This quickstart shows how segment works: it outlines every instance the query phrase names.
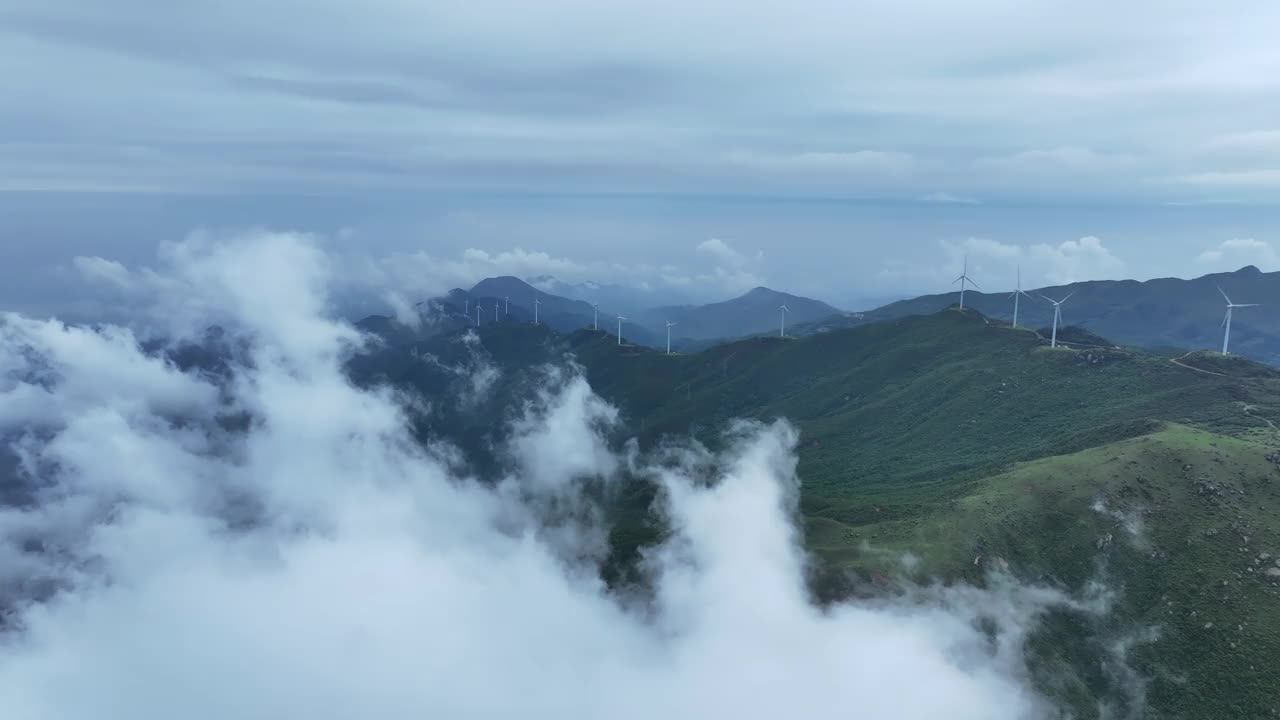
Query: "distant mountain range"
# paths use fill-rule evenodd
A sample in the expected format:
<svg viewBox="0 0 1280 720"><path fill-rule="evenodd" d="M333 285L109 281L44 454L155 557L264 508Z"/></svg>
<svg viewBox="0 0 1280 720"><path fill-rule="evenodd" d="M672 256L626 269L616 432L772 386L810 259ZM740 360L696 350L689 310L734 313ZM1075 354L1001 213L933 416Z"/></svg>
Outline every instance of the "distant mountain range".
<svg viewBox="0 0 1280 720"><path fill-rule="evenodd" d="M1042 296L1058 299L1071 296L1062 306L1063 324L1081 326L1120 344L1148 348L1221 349L1225 304L1219 286L1237 303L1260 303L1262 307L1240 309L1234 314L1230 349L1234 353L1274 365L1280 364L1280 272L1264 273L1251 265L1234 272L1210 274L1194 279L1162 278L1141 282L1132 280L1084 282L1026 290L1031 297L1022 297L1019 304L1019 325L1040 329L1052 323L1052 307ZM807 335L847 327L932 313L959 303L958 291L895 302L863 313L827 317L794 329L797 335ZM991 317L1011 322L1014 305L1009 291L986 293L970 290L965 293L965 305Z"/></svg>
<svg viewBox="0 0 1280 720"><path fill-rule="evenodd" d="M1043 297L1070 297L1063 306L1063 325L1081 328L1119 344L1155 350L1221 349L1224 302L1219 287L1238 303L1258 303L1262 307L1240 308L1233 317L1231 353L1279 366L1280 362L1280 273L1264 273L1251 265L1234 272L1212 274L1189 280L1165 278L1144 281L1093 281L1029 289L1019 302L1019 326L1046 330L1052 322L1052 308ZM615 334L617 314L626 316L621 332L626 343L664 349L667 321L677 323L672 329L672 349L689 352L735 338L777 333L781 321L779 305L787 304L787 334L799 337L935 312L959 303L958 291L897 301L865 312L846 312L821 301L759 287L733 299L707 304L672 305L635 309L615 304L639 301L640 295L619 286L563 283L549 276L533 278L545 288L554 288L588 297L613 298L612 303L599 299L599 330ZM462 314L478 301L486 309L480 323L492 322L494 304L502 308L499 320L532 322L536 299L539 322L557 331L568 332L592 326L595 309L588 300L555 294L511 275L484 279L468 290L458 289L422 305L425 327L413 333L387 317L373 316L361 321L363 327L398 342L475 324L474 311ZM971 290L965 293L966 307L993 319L1012 322L1013 302L1008 291L987 293Z"/></svg>
<svg viewBox="0 0 1280 720"><path fill-rule="evenodd" d="M762 287L757 287L740 296L726 301L702 305L671 306L654 308L642 314L643 322L654 328L663 327L667 321L678 323L675 329L679 337L700 340L740 337L778 331L782 321L780 305L787 305L786 324L791 325L808 322L841 314L840 310L823 302Z"/></svg>

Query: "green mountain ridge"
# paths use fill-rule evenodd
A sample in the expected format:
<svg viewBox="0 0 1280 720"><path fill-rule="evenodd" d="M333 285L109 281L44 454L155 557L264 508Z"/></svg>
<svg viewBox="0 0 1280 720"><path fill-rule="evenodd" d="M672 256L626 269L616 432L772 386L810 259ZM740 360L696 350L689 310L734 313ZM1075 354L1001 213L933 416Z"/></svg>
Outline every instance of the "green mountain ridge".
<svg viewBox="0 0 1280 720"><path fill-rule="evenodd" d="M1251 265L1234 272L1209 274L1195 279L1163 278L1148 280L1091 281L1026 290L1032 297L1022 297L1019 304L1019 324L1038 328L1052 324L1052 307L1040 295L1058 299L1072 295L1062 307L1064 323L1081 326L1121 344L1148 348L1175 347L1191 349L1221 349L1225 302L1218 290L1220 286L1236 303L1259 303L1264 307L1240 309L1233 318L1231 352L1274 365L1280 365L1280 316L1269 310L1280 306L1280 272L1264 273ZM915 315L934 313L958 303L958 291L904 300L858 314L833 316L794 328L797 335L806 335ZM1006 322L1012 320L1013 302L1009 290L987 293L969 289L965 294L965 306ZM993 284L991 278L977 278L985 287Z"/></svg>
<svg viewBox="0 0 1280 720"><path fill-rule="evenodd" d="M692 435L714 445L724 424L734 418L786 418L800 429L799 470L806 544L815 558L815 592L836 596L894 576L982 583L993 568L1081 595L1099 581L1116 594L1107 620L1064 612L1049 617L1031 644L1037 685L1082 717L1102 717L1102 699L1116 716L1137 705L1132 677L1140 677L1146 698L1142 718L1267 717L1280 697L1280 681L1272 670L1280 660L1280 519L1280 372L1245 359L1200 352L1167 356L1120 348L1090 334L1088 346L1049 348L1043 336L967 311L947 310L797 338L759 337L725 343L697 353L669 355L584 329L565 335L520 324L482 326L476 335L488 361L503 367L509 392L521 392L539 364L573 357L597 392L620 408L627 430L645 446ZM612 540L618 561L613 582L624 578L627 558L661 532L647 513L653 489L637 484L619 498ZM459 381L440 374L432 387L420 362L383 358L363 371L433 393ZM493 416L481 410L464 423L468 447L492 445ZM458 342L442 336L416 346L414 353L445 352L450 362L466 361ZM1120 659L1113 648L1123 640L1130 649Z"/></svg>

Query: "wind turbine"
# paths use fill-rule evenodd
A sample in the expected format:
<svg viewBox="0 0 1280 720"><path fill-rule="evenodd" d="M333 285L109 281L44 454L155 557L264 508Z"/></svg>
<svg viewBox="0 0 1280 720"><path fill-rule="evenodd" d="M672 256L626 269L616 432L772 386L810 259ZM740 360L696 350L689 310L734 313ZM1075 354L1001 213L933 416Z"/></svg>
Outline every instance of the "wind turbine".
<svg viewBox="0 0 1280 720"><path fill-rule="evenodd" d="M496 324L499 320L499 308L495 299L493 310L494 308L494 321Z"/></svg>
<svg viewBox="0 0 1280 720"><path fill-rule="evenodd" d="M1016 329L1018 326L1019 302L1020 296L1025 296L1030 297L1027 293L1021 290L1020 283L1020 266L1017 272L1017 285L1015 291L1010 295L1015 301L1012 327Z"/></svg>
<svg viewBox="0 0 1280 720"><path fill-rule="evenodd" d="M785 321L786 313L790 312L786 305L783 304L779 306L781 322L780 325L780 337L785 337Z"/></svg>
<svg viewBox="0 0 1280 720"><path fill-rule="evenodd" d="M1219 291L1227 302L1226 309L1226 314L1222 325L1225 329L1224 334L1222 352L1223 355L1228 355L1228 345L1230 333L1233 308L1254 307L1260 304L1234 304L1222 289L1218 287Z"/></svg>
<svg viewBox="0 0 1280 720"><path fill-rule="evenodd" d="M667 337L667 341L666 354L669 355L671 354L671 327L672 327L678 324L670 321L666 321Z"/></svg>
<svg viewBox="0 0 1280 720"><path fill-rule="evenodd" d="M620 347L622 344L622 337L621 333L622 323L626 318L624 316L618 315L617 318L617 343Z"/></svg>
<svg viewBox="0 0 1280 720"><path fill-rule="evenodd" d="M598 303L593 303L593 330L598 332Z"/></svg>
<svg viewBox="0 0 1280 720"><path fill-rule="evenodd" d="M476 326L478 327L480 326L481 312L482 308L478 301L475 309L476 315Z"/></svg>
<svg viewBox="0 0 1280 720"><path fill-rule="evenodd" d="M961 286L959 304L959 308L962 312L964 308L964 297L966 284L971 285L976 289L980 289L967 274L967 253L964 257L964 264L962 274L960 277L953 281L953 285L958 282Z"/></svg>
<svg viewBox="0 0 1280 720"><path fill-rule="evenodd" d="M539 301L536 297L534 301L535 310L535 314L534 323L537 324L538 322L538 308L540 304L540 299Z"/></svg>
<svg viewBox="0 0 1280 720"><path fill-rule="evenodd" d="M1061 315L1060 310L1062 304L1073 295L1075 291L1073 291L1061 300L1055 301L1047 296L1041 295L1041 297L1050 302L1054 307L1054 312L1051 342L1051 347L1056 347L1056 334L1058 326L1060 322Z"/></svg>
<svg viewBox="0 0 1280 720"><path fill-rule="evenodd" d="M509 314L509 296L504 296L504 304L505 302L504 311L504 315Z"/></svg>
<svg viewBox="0 0 1280 720"><path fill-rule="evenodd" d="M469 305L469 297L464 300L464 317L469 317L470 312Z"/></svg>

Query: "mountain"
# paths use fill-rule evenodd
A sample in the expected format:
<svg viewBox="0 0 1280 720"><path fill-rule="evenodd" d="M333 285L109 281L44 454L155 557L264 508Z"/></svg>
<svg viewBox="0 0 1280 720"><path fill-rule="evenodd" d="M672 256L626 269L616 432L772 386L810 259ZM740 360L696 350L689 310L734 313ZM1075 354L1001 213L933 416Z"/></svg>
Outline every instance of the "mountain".
<svg viewBox="0 0 1280 720"><path fill-rule="evenodd" d="M702 305L669 306L654 308L642 314L643 322L656 330L664 327L666 321L679 323L675 333L677 337L699 340L734 338L777 331L780 323L779 305L786 304L788 308L787 325L812 321L841 314L840 310L820 301L776 291L763 287L757 287L740 296L726 301Z"/></svg>
<svg viewBox="0 0 1280 720"><path fill-rule="evenodd" d="M482 280L470 289L469 295L474 298L490 297L505 300L509 298L512 305L524 308L532 313L535 299L540 303L538 310L539 318L561 315L584 317L589 324L593 313L592 305L588 302L563 297L543 291L514 276L500 276Z"/></svg>
<svg viewBox="0 0 1280 720"><path fill-rule="evenodd" d="M1083 336L1102 347L1049 349L1043 336L968 312L944 311L788 339L764 336L723 343L701 352L670 356L646 348L616 345L606 334L579 330L566 335L526 324L495 324L478 329L479 346L514 398L536 386L516 381L536 365L571 352L597 392L618 406L627 428L619 433L652 448L670 436L694 435L712 446L723 441L721 431L732 418L787 418L799 428L800 505L806 546L814 557L813 591L821 598L893 588L899 576L983 584L993 569L1088 600L1107 588L1105 616L1083 608L1053 610L1039 623L1029 645L1037 687L1071 708L1075 717L1135 716L1142 695L1146 717L1265 717L1280 694L1274 668L1280 660L1280 565L1280 372L1244 359L1199 352L1171 357L1115 347L1103 337ZM638 549L664 531L651 518L652 486L639 480L617 491L612 582L627 582ZM438 393L443 386L466 392L466 380L391 348L362 367L362 376ZM440 432L473 432L461 446L477 450L493 446L494 416L504 404L492 398L468 423L439 419ZM461 360L476 347L441 334L412 350Z"/></svg>
<svg viewBox="0 0 1280 720"><path fill-rule="evenodd" d="M1072 295L1062 307L1064 322L1084 327L1119 344L1151 348L1221 349L1225 303L1217 287L1221 287L1236 303L1260 303L1264 307L1240 309L1233 317L1231 352L1263 362L1280 366L1280 315L1269 310L1280 306L1280 272L1264 273L1251 265L1234 272L1211 274L1190 280L1163 278L1140 282L1132 280L1084 282L1036 289L1021 299L1019 324L1037 328L1049 326L1052 321L1052 308L1040 295L1057 299ZM809 334L858 324L932 313L958 303L958 292L939 295L928 295L886 305L858 316L828 318L796 330L796 334ZM965 306L1005 321L1012 320L1013 302L1008 292L988 293L966 291Z"/></svg>

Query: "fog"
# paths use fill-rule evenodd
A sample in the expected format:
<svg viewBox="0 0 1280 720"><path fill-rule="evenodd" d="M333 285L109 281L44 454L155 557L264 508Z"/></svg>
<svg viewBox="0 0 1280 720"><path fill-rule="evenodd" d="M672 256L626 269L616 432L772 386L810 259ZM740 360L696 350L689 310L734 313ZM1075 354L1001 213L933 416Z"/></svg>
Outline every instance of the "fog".
<svg viewBox="0 0 1280 720"><path fill-rule="evenodd" d="M470 478L466 457L443 441L420 444L409 431L412 414L431 411L431 401L393 388L361 389L348 382L341 365L367 341L330 312L334 265L324 251L306 236L261 233L215 242L196 239L169 247L162 269L135 275L137 315L172 338L197 337L216 322L245 347L226 376L179 369L140 348L133 329L112 326L90 329L7 314L0 323L0 432L9 443L23 497L0 510L0 670L0 716L27 720L191 718L672 717L1036 718L1055 712L1030 686L1022 644L1041 613L1070 599L998 578L988 589L930 587L887 598L816 607L809 598L797 526L796 430L787 423L737 423L721 452L688 441L651 454L611 443L620 415L572 367L549 369L536 400L514 411L508 448L512 471L495 486ZM642 599L613 592L599 579L608 519L584 487L644 481L659 487L655 508L672 532L641 559L652 592Z"/></svg>

